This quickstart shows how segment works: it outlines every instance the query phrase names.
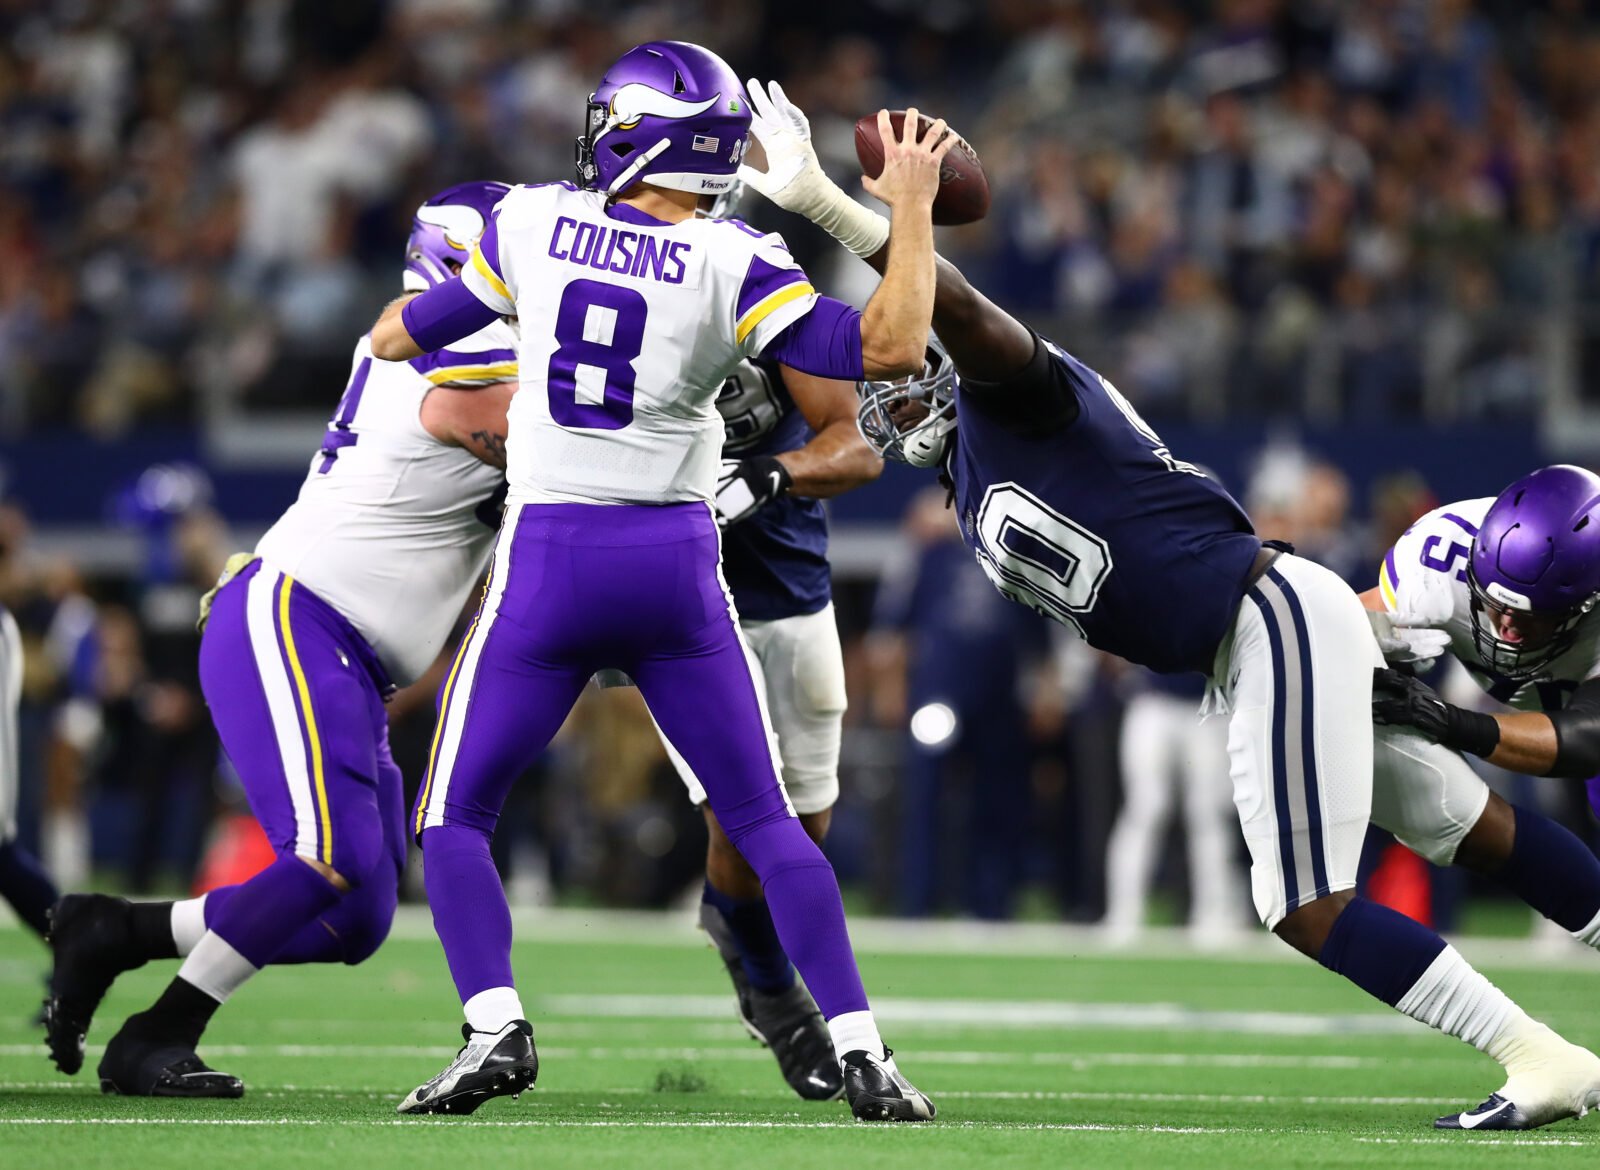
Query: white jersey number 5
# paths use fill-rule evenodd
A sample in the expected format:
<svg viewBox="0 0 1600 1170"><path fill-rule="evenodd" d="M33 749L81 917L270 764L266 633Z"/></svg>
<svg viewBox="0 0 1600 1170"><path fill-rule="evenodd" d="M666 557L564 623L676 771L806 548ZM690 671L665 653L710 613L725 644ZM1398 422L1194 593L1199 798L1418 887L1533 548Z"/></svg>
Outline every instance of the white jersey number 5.
<svg viewBox="0 0 1600 1170"><path fill-rule="evenodd" d="M1100 537L1053 509L1014 482L990 486L978 511L977 526L978 560L997 588L1005 595L1079 631L1075 616L1091 612L1113 563L1109 548Z"/></svg>

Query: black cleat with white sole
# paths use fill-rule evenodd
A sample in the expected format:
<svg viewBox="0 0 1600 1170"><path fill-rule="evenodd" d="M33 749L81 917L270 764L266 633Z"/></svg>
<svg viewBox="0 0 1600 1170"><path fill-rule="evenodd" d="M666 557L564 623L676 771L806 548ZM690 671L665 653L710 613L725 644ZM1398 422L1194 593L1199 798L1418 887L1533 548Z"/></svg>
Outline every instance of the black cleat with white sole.
<svg viewBox="0 0 1600 1170"><path fill-rule="evenodd" d="M146 960L138 954L130 921L131 904L124 899L96 894L76 894L63 897L51 911L51 925L48 937L54 960L43 1011L47 1045L55 1065L63 1074L74 1075L83 1067L85 1039L96 1010L113 981L123 972L142 966Z"/></svg>
<svg viewBox="0 0 1600 1170"><path fill-rule="evenodd" d="M147 1035L135 1024L141 1017L135 1016L112 1038L98 1067L102 1093L115 1095L151 1097L202 1098L238 1098L243 1096L245 1086L237 1077L211 1069L197 1055L192 1044L182 1039Z"/></svg>
<svg viewBox="0 0 1600 1170"><path fill-rule="evenodd" d="M1437 1118L1434 1123L1435 1129L1448 1130L1518 1131L1537 1128L1511 1100L1495 1093L1474 1109Z"/></svg>
<svg viewBox="0 0 1600 1170"><path fill-rule="evenodd" d="M894 1065L892 1050L886 1049L882 1059L864 1050L848 1052L842 1060L845 1095L855 1117L863 1121L925 1121L935 1118L936 1110L930 1099L910 1084Z"/></svg>
<svg viewBox="0 0 1600 1170"><path fill-rule="evenodd" d="M410 1093L396 1110L402 1114L471 1114L486 1101L499 1096L517 1096L534 1085L538 1071L538 1061L530 1023L516 1019L495 1033L474 1032L468 1024L462 1027L464 1044L454 1061L442 1072Z"/></svg>

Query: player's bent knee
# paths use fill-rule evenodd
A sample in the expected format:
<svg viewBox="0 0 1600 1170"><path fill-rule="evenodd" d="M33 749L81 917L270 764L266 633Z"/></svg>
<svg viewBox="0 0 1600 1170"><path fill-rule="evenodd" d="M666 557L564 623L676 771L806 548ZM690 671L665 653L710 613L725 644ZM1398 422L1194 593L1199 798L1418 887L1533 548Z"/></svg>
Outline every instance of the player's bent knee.
<svg viewBox="0 0 1600 1170"><path fill-rule="evenodd" d="M382 821L375 811L347 815L334 822L332 834L333 843L331 868L343 882L343 888L353 889L360 888L372 878L392 871L391 854L386 842Z"/></svg>
<svg viewBox="0 0 1600 1170"><path fill-rule="evenodd" d="M1304 904L1287 914L1272 927L1273 932L1290 946L1311 958L1317 959L1335 922L1354 896L1354 890L1346 889L1327 894Z"/></svg>
<svg viewBox="0 0 1600 1170"><path fill-rule="evenodd" d="M360 964L377 952L389 934L398 904L398 877L395 881L386 883L375 881L359 892L364 895L360 911L345 922L340 933L341 953L342 962L348 965Z"/></svg>

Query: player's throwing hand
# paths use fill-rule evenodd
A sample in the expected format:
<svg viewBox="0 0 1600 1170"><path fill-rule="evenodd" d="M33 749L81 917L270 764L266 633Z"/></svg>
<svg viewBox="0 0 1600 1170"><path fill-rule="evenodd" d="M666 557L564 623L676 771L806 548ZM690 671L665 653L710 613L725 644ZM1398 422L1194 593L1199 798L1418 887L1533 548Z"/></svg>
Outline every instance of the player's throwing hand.
<svg viewBox="0 0 1600 1170"><path fill-rule="evenodd" d="M878 126L884 152L883 170L876 179L863 176L863 185L869 193L890 206L920 203L931 205L939 189L941 165L945 156L960 139L950 132L944 119L936 119L919 141L916 133L920 122L918 111L913 107L906 110L899 138L894 135L889 112L885 109L878 112Z"/></svg>

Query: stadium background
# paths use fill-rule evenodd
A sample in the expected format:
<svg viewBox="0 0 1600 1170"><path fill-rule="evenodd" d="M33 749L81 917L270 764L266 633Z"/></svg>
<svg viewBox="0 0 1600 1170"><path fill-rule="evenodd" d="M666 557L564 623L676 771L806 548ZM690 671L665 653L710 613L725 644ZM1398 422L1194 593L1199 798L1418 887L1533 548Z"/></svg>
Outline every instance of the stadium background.
<svg viewBox="0 0 1600 1170"><path fill-rule="evenodd" d="M660 35L704 42L751 75L779 78L810 115L826 162L846 177L856 116L912 102L948 117L982 152L997 199L985 224L944 231L940 246L997 299L1106 372L1184 457L1206 463L1246 500L1259 524L1367 588L1383 548L1433 501L1489 494L1533 465L1600 453L1600 17L1595 4L1437 0L997 0L795 5L513 0L0 0L0 595L22 622L27 648L22 828L67 885L169 891L247 861L238 798L195 687L193 605L230 550L247 545L291 498L345 378L351 342L398 289L401 247L413 207L433 189L472 177L535 181L567 176L584 95L622 47ZM834 504L836 578L852 701L831 854L853 899L876 912L1095 919L1103 912L1105 840L1119 800L1115 744L1122 705L1146 680L1068 644L1000 601L953 539L940 493L904 467ZM631 692L589 697L503 821L500 844L514 897L525 903L669 905L695 883L703 838ZM783 231L821 288L859 301L868 271L797 221L750 202L751 219ZM414 784L430 727L433 678L392 706L396 753ZM1478 903L1452 879L1427 890L1404 872L1385 887L1447 926ZM1547 782L1534 795L1591 831L1581 793ZM1167 907L1183 907L1177 852L1159 873Z"/></svg>

